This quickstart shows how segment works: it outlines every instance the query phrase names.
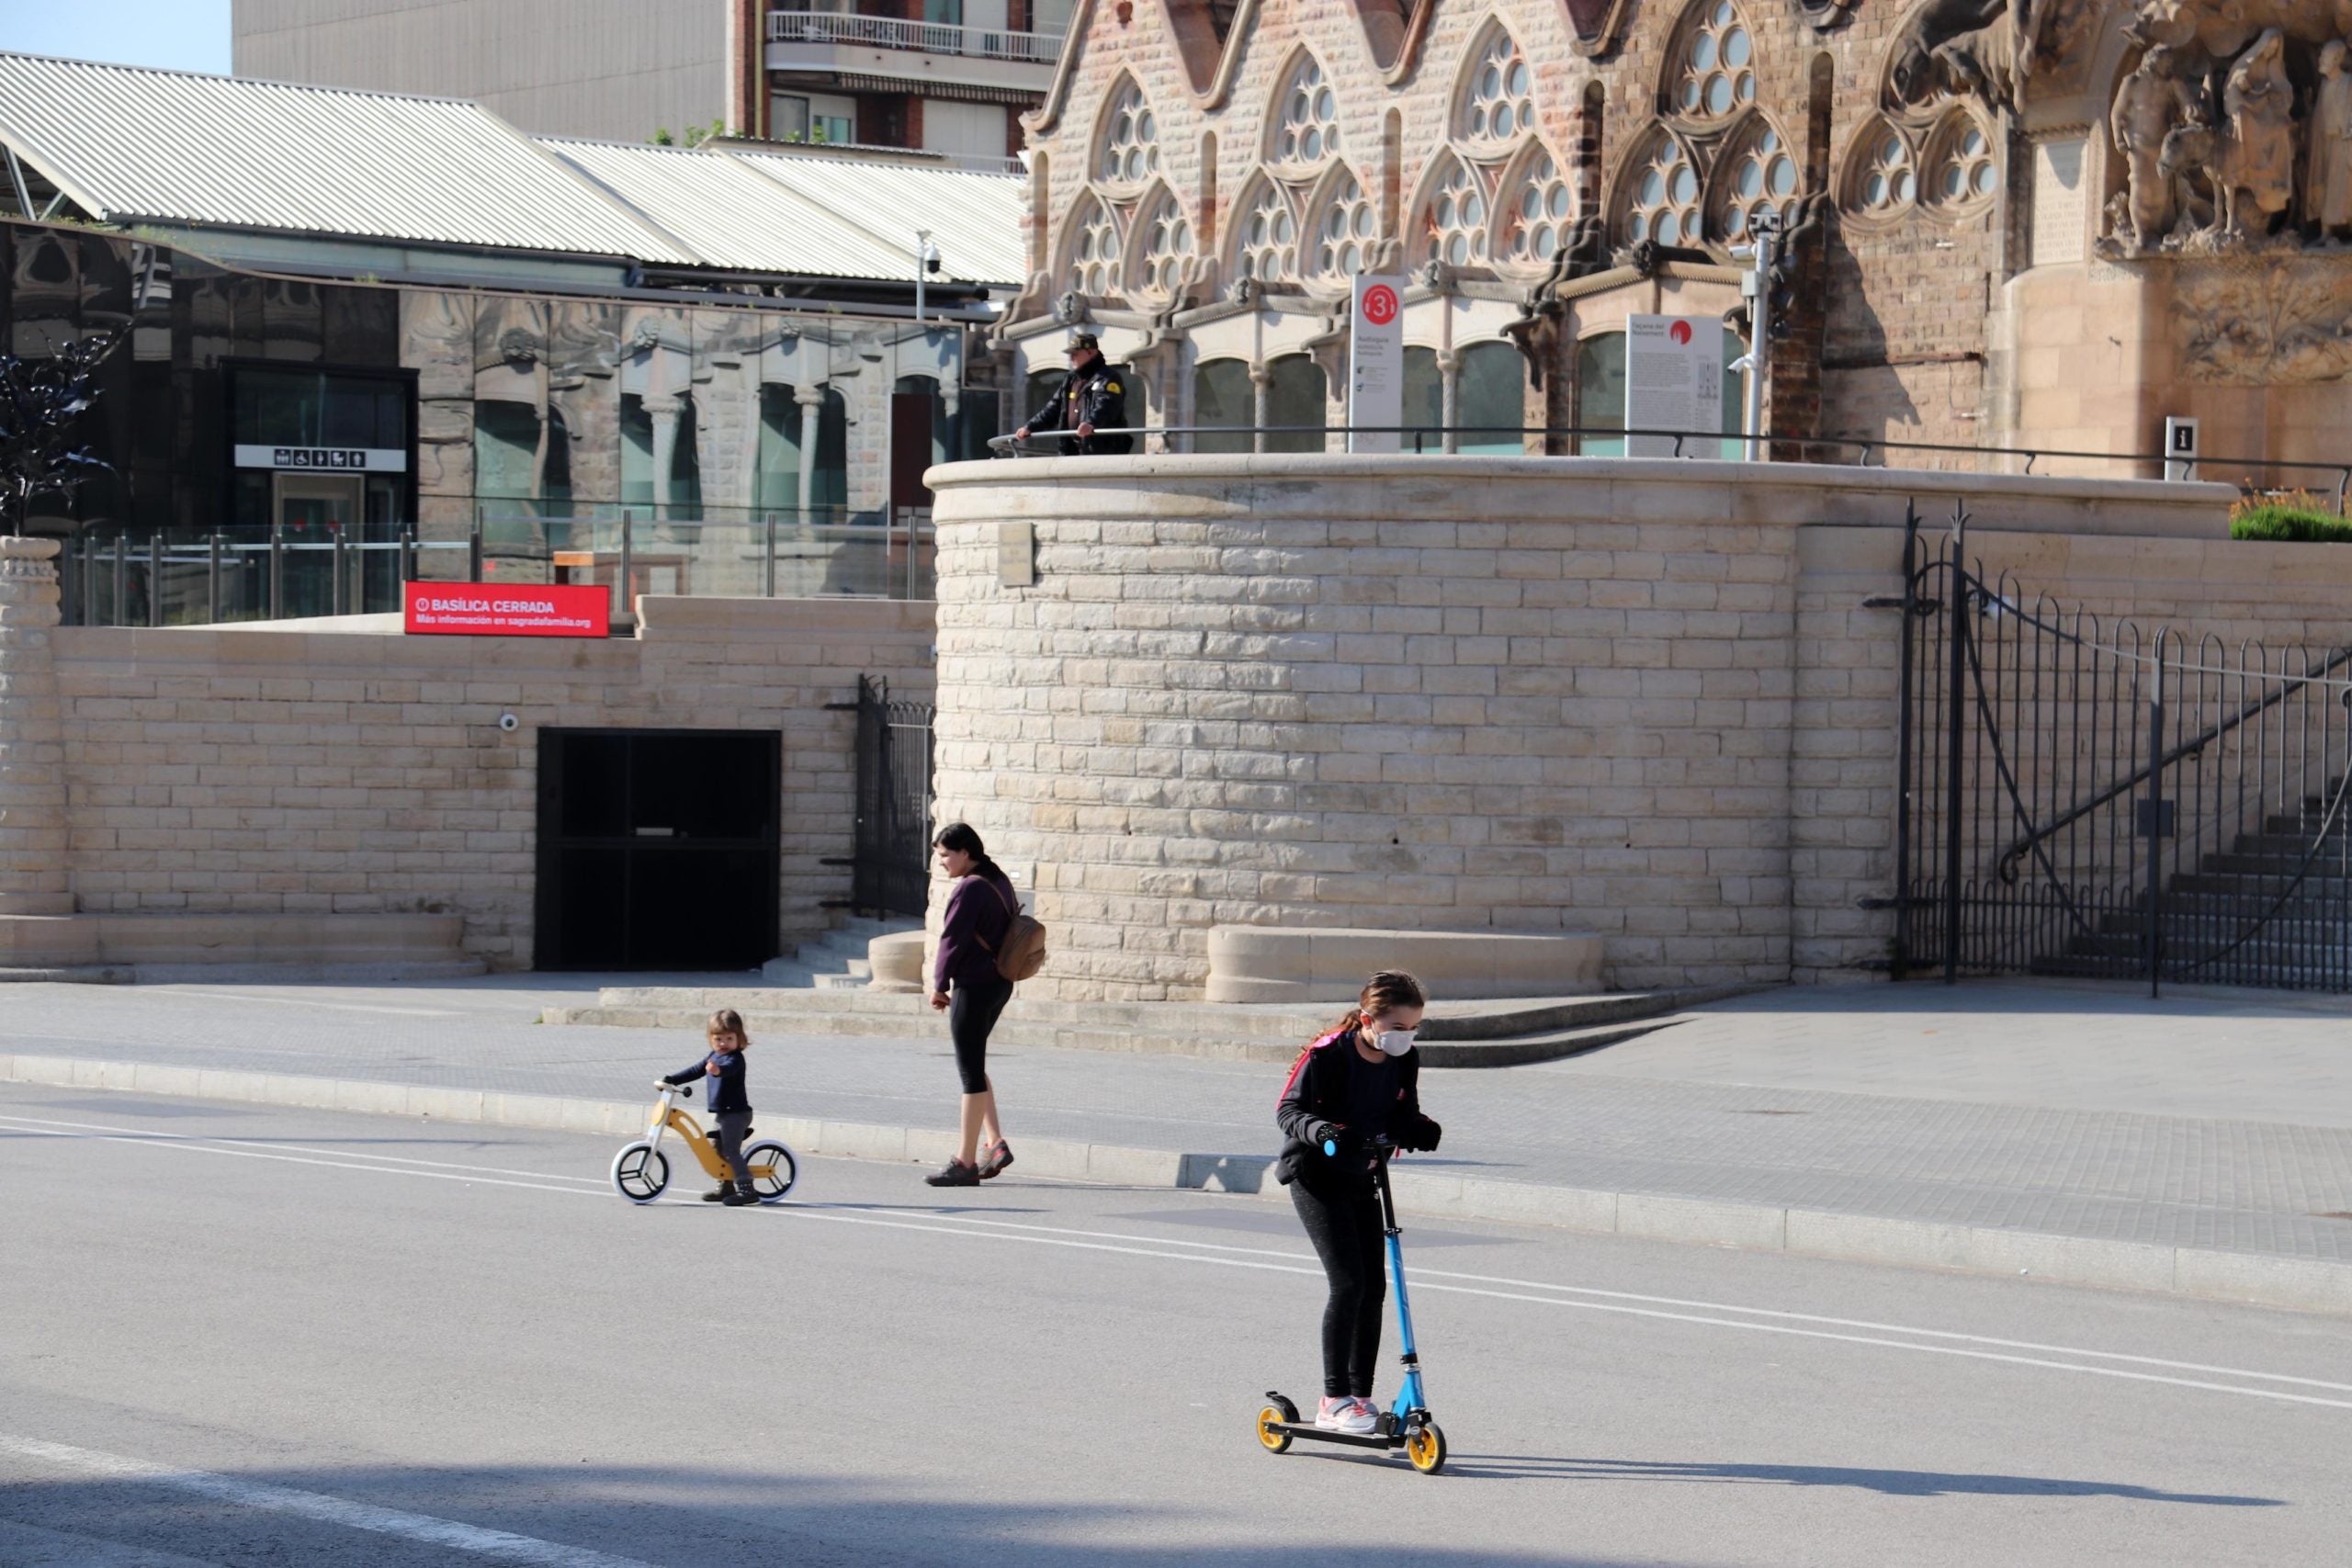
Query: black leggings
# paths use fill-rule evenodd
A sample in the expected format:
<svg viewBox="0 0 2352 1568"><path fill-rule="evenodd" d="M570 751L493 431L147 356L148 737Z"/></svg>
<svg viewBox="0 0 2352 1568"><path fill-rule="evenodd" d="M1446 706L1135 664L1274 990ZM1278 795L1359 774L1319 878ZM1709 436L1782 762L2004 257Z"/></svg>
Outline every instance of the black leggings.
<svg viewBox="0 0 2352 1568"><path fill-rule="evenodd" d="M1326 1271L1330 1290L1321 1323L1325 1395L1369 1398L1372 1393L1385 1304L1385 1241L1377 1190L1371 1183L1327 1185L1315 1190L1301 1179L1291 1184L1290 1193L1308 1236Z"/></svg>
<svg viewBox="0 0 2352 1568"><path fill-rule="evenodd" d="M989 1037L1013 992L1013 982L999 977L978 982L956 979L953 984L949 1010L949 1021L956 1064L964 1094L979 1094L990 1089L985 1065Z"/></svg>

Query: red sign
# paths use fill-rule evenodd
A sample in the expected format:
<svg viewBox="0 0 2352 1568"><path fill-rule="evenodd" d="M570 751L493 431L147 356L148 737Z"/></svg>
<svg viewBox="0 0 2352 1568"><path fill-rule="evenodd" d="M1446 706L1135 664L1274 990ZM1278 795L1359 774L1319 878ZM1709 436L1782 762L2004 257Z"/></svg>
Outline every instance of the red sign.
<svg viewBox="0 0 2352 1568"><path fill-rule="evenodd" d="M1401 304L1395 289L1385 285L1375 285L1364 290L1362 308L1365 320L1374 325L1385 325L1397 315Z"/></svg>
<svg viewBox="0 0 2352 1568"><path fill-rule="evenodd" d="M404 632L413 635L453 635L604 637L609 635L611 589L602 585L527 586L482 583L412 582L406 585Z"/></svg>

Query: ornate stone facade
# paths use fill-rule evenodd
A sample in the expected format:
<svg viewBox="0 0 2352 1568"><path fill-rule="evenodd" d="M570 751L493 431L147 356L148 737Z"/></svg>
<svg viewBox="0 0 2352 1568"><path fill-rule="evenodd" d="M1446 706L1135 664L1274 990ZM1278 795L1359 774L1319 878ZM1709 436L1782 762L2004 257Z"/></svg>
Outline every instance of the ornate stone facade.
<svg viewBox="0 0 2352 1568"><path fill-rule="evenodd" d="M1174 426L1343 422L1346 282L1359 269L1407 274L1408 423L1587 427L1552 448L1612 451L1604 429L1621 419L1623 321L1639 310L1720 313L1746 333L1735 247L1769 214L1793 232L1765 408L1781 456L1856 457L1855 441L2132 453L2155 450L2166 413L2204 417L2209 451L2285 463L2340 458L2324 429L2352 414L2330 340L2352 303L2352 0L1140 0L1081 7L1052 95L1033 119L1032 278L999 340L1033 377L1058 367L1066 326L1087 321L1133 369L1143 416ZM2323 385L2325 413L2283 417L2258 392L2279 382ZM1973 454L1917 451L1905 462L1983 468ZM2276 251L2309 261L2248 270L2231 258ZM1448 444L1521 446L1504 432ZM2214 332L2213 311L2235 310L2241 326Z"/></svg>

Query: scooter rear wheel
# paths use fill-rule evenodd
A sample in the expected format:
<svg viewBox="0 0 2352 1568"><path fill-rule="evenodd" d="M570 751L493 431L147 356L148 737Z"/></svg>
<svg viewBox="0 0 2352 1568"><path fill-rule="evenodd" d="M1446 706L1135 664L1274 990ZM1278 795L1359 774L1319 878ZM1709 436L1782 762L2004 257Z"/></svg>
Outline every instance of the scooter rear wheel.
<svg viewBox="0 0 2352 1568"><path fill-rule="evenodd" d="M1445 1439L1441 1428L1432 1422L1408 1435L1405 1444L1407 1457L1416 1471L1424 1474L1436 1474L1442 1469L1447 1454Z"/></svg>
<svg viewBox="0 0 2352 1568"><path fill-rule="evenodd" d="M1261 1444L1269 1452L1279 1454L1287 1451L1294 1444L1293 1435L1280 1427L1279 1423L1297 1423L1300 1415L1295 1405L1285 1398L1274 1396L1272 1402L1261 1408L1257 1416L1257 1434Z"/></svg>
<svg viewBox="0 0 2352 1568"><path fill-rule="evenodd" d="M641 1140L627 1145L616 1156L611 1169L612 1179L620 1195L635 1203L650 1203L659 1199L669 1184L670 1169L666 1156L647 1141Z"/></svg>

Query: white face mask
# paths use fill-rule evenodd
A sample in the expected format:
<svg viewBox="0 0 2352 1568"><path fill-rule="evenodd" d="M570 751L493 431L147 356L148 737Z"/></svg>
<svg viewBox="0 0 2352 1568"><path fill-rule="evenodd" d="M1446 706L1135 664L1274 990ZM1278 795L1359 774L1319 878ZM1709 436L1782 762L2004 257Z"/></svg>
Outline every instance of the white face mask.
<svg viewBox="0 0 2352 1568"><path fill-rule="evenodd" d="M1374 1038L1378 1050L1385 1055L1393 1057L1407 1054L1414 1048L1417 1031L1405 1031L1391 1030L1378 1032Z"/></svg>

